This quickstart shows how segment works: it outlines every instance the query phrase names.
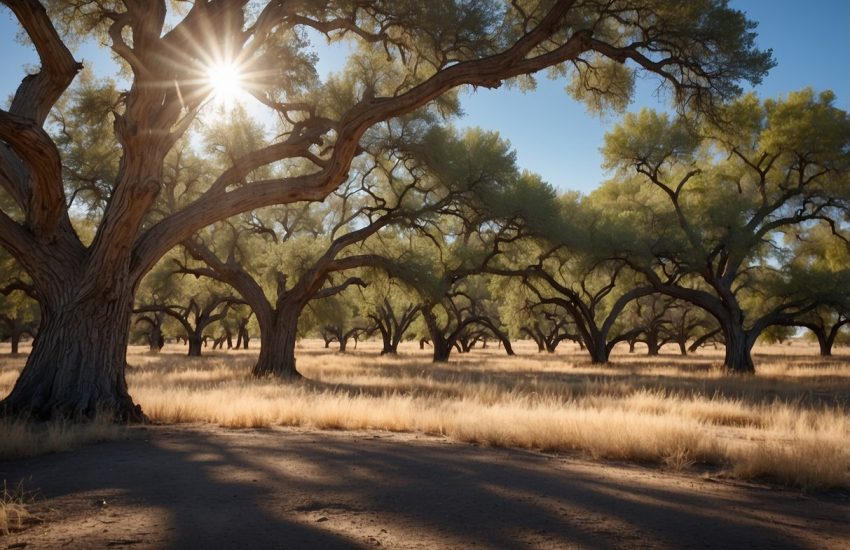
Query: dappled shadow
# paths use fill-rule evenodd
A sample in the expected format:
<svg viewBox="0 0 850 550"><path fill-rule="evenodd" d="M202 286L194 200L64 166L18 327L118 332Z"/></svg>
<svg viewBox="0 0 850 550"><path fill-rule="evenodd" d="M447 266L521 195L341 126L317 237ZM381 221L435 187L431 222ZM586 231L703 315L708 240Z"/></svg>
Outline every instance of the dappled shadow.
<svg viewBox="0 0 850 550"><path fill-rule="evenodd" d="M108 514L111 533L79 533L76 545L113 540L135 540L134 547L188 547L317 548L384 546L465 547L474 543L489 548L546 547L730 547L771 548L812 546L812 537L827 533L836 541L850 541L846 517L846 503L828 500L803 504L790 493L731 487L651 473L638 467L605 466L565 460L523 451L489 449L431 439L401 441L397 438L365 433L312 433L287 430L231 431L208 428L152 428L150 441L137 440L93 446L73 453L0 464L0 477L12 481L25 478L27 486L39 488L47 505L76 497L82 499L80 516ZM103 494L111 495L108 509L91 511L89 500ZM156 517L158 523L128 528L134 517Z"/></svg>

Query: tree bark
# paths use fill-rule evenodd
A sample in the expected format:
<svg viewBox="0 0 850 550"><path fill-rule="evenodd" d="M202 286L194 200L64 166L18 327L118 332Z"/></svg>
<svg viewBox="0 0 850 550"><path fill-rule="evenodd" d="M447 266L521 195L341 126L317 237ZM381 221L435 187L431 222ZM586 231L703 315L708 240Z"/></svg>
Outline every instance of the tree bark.
<svg viewBox="0 0 850 550"><path fill-rule="evenodd" d="M46 420L63 418L78 421L93 418L98 415L107 415L121 421L145 421L144 415L128 394L125 376L126 357L133 300L133 287L127 284L121 285L114 280L112 285L92 281L75 285L75 277L65 277L64 284L52 285L54 292L41 288L42 318L32 351L11 393L0 404L0 408L7 414Z"/></svg>
<svg viewBox="0 0 850 550"><path fill-rule="evenodd" d="M751 374L755 373L755 368L752 359L751 351L753 343L752 335L748 334L740 324L732 322L723 324L723 332L725 340L725 351L724 366L728 371L739 374Z"/></svg>
<svg viewBox="0 0 850 550"><path fill-rule="evenodd" d="M816 336L819 346L819 355L826 357L831 356L832 346L832 342L829 338L825 329L821 327L806 327Z"/></svg>
<svg viewBox="0 0 850 550"><path fill-rule="evenodd" d="M187 356L192 357L199 357L202 355L202 351L203 339L201 335L197 333L191 333L187 335L187 339L189 344Z"/></svg>
<svg viewBox="0 0 850 550"><path fill-rule="evenodd" d="M592 364L608 364L610 351L608 347L607 342L603 335L597 335L589 341L585 342L585 347L590 355Z"/></svg>
<svg viewBox="0 0 850 550"><path fill-rule="evenodd" d="M252 371L253 377L272 377L285 381L294 381L302 378L296 367L295 348L297 337L297 324L302 308L299 304L287 303L281 303L271 317L272 325L268 326L266 315L260 314L257 318L260 325L260 352L257 362Z"/></svg>
<svg viewBox="0 0 850 550"><path fill-rule="evenodd" d="M443 338L432 338L433 350L433 354L432 356L433 362L437 363L448 362L451 352L453 346Z"/></svg>

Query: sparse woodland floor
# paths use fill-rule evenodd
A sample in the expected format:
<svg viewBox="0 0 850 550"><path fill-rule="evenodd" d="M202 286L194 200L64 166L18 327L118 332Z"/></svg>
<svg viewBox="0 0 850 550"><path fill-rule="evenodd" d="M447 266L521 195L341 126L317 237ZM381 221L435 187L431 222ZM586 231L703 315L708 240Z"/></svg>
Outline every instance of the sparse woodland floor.
<svg viewBox="0 0 850 550"><path fill-rule="evenodd" d="M218 547L243 546L231 536L258 536L253 547L352 546L383 544L392 547L464 547L475 541L486 547L778 547L847 547L850 543L850 354L839 347L834 358L820 359L812 347L796 345L756 349L756 377L727 376L719 368L722 352L709 350L687 357L668 354L653 358L616 351L611 366L592 366L573 345L547 356L520 342L517 357L506 357L498 348L453 355L449 365L431 365L428 351L407 343L397 357L379 357L377 343L365 343L344 356L308 340L299 345L298 367L308 380L291 386L248 378L255 351L210 352L201 359L186 359L182 346L169 346L157 356L136 347L128 356L130 392L157 426L125 429L96 423L83 429L55 426L33 429L18 425L0 425L0 478L40 494L27 509L29 528L7 536L8 544L60 545L68 541L74 547ZM0 358L0 395L9 391L24 358ZM116 440L66 453L14 460L91 441ZM112 505L94 507L103 497Z"/></svg>

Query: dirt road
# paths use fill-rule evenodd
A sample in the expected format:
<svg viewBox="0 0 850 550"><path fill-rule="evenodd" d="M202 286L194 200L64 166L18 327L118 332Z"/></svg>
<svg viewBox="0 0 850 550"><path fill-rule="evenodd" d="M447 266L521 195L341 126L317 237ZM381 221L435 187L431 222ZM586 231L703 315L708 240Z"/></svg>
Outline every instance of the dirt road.
<svg viewBox="0 0 850 550"><path fill-rule="evenodd" d="M61 454L0 463L0 477L12 485L22 479L26 489L39 491L32 509L43 522L0 540L0 548L337 548L360 547L421 548L850 548L850 503L843 494L813 497L756 485L735 484L637 466L600 463L515 450L483 448L423 435L356 432L316 432L289 429L232 431L209 426L147 427L130 440L96 445Z"/></svg>

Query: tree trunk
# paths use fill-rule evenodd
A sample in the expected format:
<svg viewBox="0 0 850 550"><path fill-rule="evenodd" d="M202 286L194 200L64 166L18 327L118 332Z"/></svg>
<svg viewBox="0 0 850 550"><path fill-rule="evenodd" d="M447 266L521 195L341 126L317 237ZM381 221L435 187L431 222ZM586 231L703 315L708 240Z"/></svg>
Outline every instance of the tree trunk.
<svg viewBox="0 0 850 550"><path fill-rule="evenodd" d="M200 334L195 333L187 335L187 339L189 344L187 356L192 357L199 357L202 355L202 351L203 339Z"/></svg>
<svg viewBox="0 0 850 550"><path fill-rule="evenodd" d="M592 364L607 364L609 360L609 350L605 338L600 335L585 343L586 348L590 355Z"/></svg>
<svg viewBox="0 0 850 550"><path fill-rule="evenodd" d="M159 353L164 345L164 338L161 331L161 327L157 324L152 324L149 332L147 338L149 346L149 351L152 353Z"/></svg>
<svg viewBox="0 0 850 550"><path fill-rule="evenodd" d="M90 281L76 285L73 277L67 277L64 285L54 293L42 292L42 320L29 357L11 393L0 403L0 407L5 413L45 420L62 418L78 421L104 414L122 421L145 421L141 408L134 404L128 392L125 377L126 357L133 300L133 287L128 284L106 284L102 281Z"/></svg>
<svg viewBox="0 0 850 550"><path fill-rule="evenodd" d="M382 346L381 355L388 354L393 354L397 353L397 343L395 347L393 345L393 339L390 333L389 329L379 324L378 328L382 338Z"/></svg>
<svg viewBox="0 0 850 550"><path fill-rule="evenodd" d="M819 345L819 352L820 356L826 357L831 356L832 341L829 339L825 329L820 328L816 330L810 327L810 329L816 337Z"/></svg>
<svg viewBox="0 0 850 550"><path fill-rule="evenodd" d="M660 351L660 347L657 336L653 331L649 331L647 334L646 342L648 350L647 354L650 356L658 356Z"/></svg>
<svg viewBox="0 0 850 550"><path fill-rule="evenodd" d="M342 336L338 338L339 343L338 352L339 353L345 353L347 348L347 344L348 338Z"/></svg>
<svg viewBox="0 0 850 550"><path fill-rule="evenodd" d="M687 349L687 344L686 340L680 340L677 342L679 347L680 353L682 356L686 356L688 354Z"/></svg>
<svg viewBox="0 0 850 550"><path fill-rule="evenodd" d="M298 304L281 304L271 317L273 317L271 326L263 326L268 324L263 315L258 315L257 319L260 323L260 353L252 372L253 377L274 377L283 381L293 381L301 379L302 375L296 369L295 349L297 338L297 324L301 309Z"/></svg>
<svg viewBox="0 0 850 550"><path fill-rule="evenodd" d="M449 359L453 345L441 338L432 338L433 350L432 360L436 363L443 362L447 362Z"/></svg>
<svg viewBox="0 0 850 550"><path fill-rule="evenodd" d="M21 333L17 331L13 331L10 337L11 351L11 355L19 355L19 345Z"/></svg>
<svg viewBox="0 0 850 550"><path fill-rule="evenodd" d="M755 370L751 355L752 341L753 340L739 324L731 323L726 323L723 330L725 341L725 352L724 365L727 370L739 374L753 374Z"/></svg>

